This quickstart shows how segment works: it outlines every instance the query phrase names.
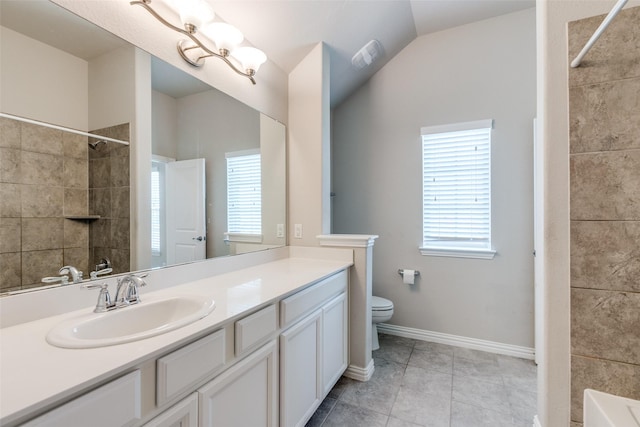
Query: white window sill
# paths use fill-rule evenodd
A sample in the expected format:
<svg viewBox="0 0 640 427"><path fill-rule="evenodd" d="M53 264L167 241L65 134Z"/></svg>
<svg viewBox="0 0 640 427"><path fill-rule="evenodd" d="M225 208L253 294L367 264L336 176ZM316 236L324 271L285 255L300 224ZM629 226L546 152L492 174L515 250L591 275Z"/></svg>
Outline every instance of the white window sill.
<svg viewBox="0 0 640 427"><path fill-rule="evenodd" d="M496 251L487 249L476 249L454 248L445 248L423 247L419 247L421 255L428 256L449 257L462 258L483 259L490 260L494 258Z"/></svg>
<svg viewBox="0 0 640 427"><path fill-rule="evenodd" d="M238 233L227 232L225 235L225 241L228 242L256 243L262 243L262 238L263 238L262 234L252 234Z"/></svg>

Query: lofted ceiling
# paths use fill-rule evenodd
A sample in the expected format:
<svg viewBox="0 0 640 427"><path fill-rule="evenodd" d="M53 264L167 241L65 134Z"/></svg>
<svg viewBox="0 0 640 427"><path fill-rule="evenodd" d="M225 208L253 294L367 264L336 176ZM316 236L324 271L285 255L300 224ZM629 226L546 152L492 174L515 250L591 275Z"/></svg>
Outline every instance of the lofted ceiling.
<svg viewBox="0 0 640 427"><path fill-rule="evenodd" d="M325 41L330 53L331 107L336 106L361 85L418 36L533 7L536 0L227 0L221 1L207 0L212 4L219 18L236 26L244 33L246 40L266 53L269 59L286 73L290 73L318 42ZM78 36L87 24L81 18L70 22L59 20L65 13L57 6L47 1L0 0L2 25L11 28L18 22L31 22L30 29L20 25L16 30L54 45L60 35L67 38L58 42L65 50L74 49L71 53L86 59L101 52L101 45L105 52L121 43L115 36L97 37L106 32L96 32L95 40ZM382 55L368 67L359 70L351 64L351 57L370 40L376 40L382 45ZM48 3L46 16L36 19L29 7L39 4ZM172 93L179 94L181 90L173 81ZM57 21L66 31L59 31L56 27Z"/></svg>

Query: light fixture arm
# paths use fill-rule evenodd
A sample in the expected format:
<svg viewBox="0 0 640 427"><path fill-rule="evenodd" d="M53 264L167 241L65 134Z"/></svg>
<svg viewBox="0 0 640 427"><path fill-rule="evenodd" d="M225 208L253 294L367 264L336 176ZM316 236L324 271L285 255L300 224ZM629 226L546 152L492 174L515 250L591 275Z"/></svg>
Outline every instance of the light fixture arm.
<svg viewBox="0 0 640 427"><path fill-rule="evenodd" d="M207 47L195 36L194 32L190 32L174 25L169 22L156 12L150 5L150 0L132 0L129 5L137 5L141 6L145 9L160 22L169 28L189 38L196 46L184 46L183 42L178 42L178 50L181 56L189 63L194 66L201 66L198 62L202 59L213 56L222 60L237 73L242 76L247 77L253 85L257 84L254 78L255 71L251 70L244 72L239 69L229 60L227 56L215 52ZM186 51L198 47L208 54L206 55L202 55L195 61L186 56L185 51Z"/></svg>

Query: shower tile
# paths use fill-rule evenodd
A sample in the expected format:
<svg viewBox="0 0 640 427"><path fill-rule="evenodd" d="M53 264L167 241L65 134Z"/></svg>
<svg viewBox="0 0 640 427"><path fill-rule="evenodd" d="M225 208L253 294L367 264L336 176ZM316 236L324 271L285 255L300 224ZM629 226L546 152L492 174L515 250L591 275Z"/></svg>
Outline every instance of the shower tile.
<svg viewBox="0 0 640 427"><path fill-rule="evenodd" d="M111 213L112 205L111 196L112 192L110 188L90 188L89 191L89 213L93 215L99 215L102 217L109 218L112 216Z"/></svg>
<svg viewBox="0 0 640 427"><path fill-rule="evenodd" d="M106 158L92 159L89 162L89 188L105 188L110 186L111 174L111 164L110 160L107 156Z"/></svg>
<svg viewBox="0 0 640 427"><path fill-rule="evenodd" d="M90 247L96 247L111 248L111 220L102 218L95 221L90 224Z"/></svg>
<svg viewBox="0 0 640 427"><path fill-rule="evenodd" d="M570 427L583 427L583 423L579 422L571 421L570 423Z"/></svg>
<svg viewBox="0 0 640 427"><path fill-rule="evenodd" d="M89 244L89 224L83 221L64 219L64 248L70 248L75 247L88 248Z"/></svg>
<svg viewBox="0 0 640 427"><path fill-rule="evenodd" d="M112 187L120 187L129 186L129 157L111 157L111 177L110 182Z"/></svg>
<svg viewBox="0 0 640 427"><path fill-rule="evenodd" d="M21 185L22 203L22 217L61 217L63 214L64 192L62 187L50 187L38 185Z"/></svg>
<svg viewBox="0 0 640 427"><path fill-rule="evenodd" d="M63 229L63 218L22 218L22 251L35 251L51 249L58 249L63 247L64 234Z"/></svg>
<svg viewBox="0 0 640 427"><path fill-rule="evenodd" d="M116 187L111 189L112 205L112 216L115 218L130 218L130 187Z"/></svg>
<svg viewBox="0 0 640 427"><path fill-rule="evenodd" d="M115 143L114 142L111 152L111 157L128 158L130 157L130 147L126 145Z"/></svg>
<svg viewBox="0 0 640 427"><path fill-rule="evenodd" d="M640 109L640 78L577 87L570 90L570 149L571 153L605 151L640 148L640 122L637 118L637 113Z"/></svg>
<svg viewBox="0 0 640 427"><path fill-rule="evenodd" d="M0 148L0 182L11 183L22 183L21 168L21 157L22 153L21 150L8 148Z"/></svg>
<svg viewBox="0 0 640 427"><path fill-rule="evenodd" d="M26 251L22 252L22 285L27 286L35 284L41 284L42 277L59 276L59 270L63 265L63 249L56 249L54 250L32 251Z"/></svg>
<svg viewBox="0 0 640 427"><path fill-rule="evenodd" d="M640 56L636 55L640 48L640 32L636 31L640 16L640 7L624 9L609 26L585 57L580 67L576 68L569 68L569 83L571 87L592 83L636 77L640 77ZM569 62L574 59L603 20L605 15L601 15L569 23Z"/></svg>
<svg viewBox="0 0 640 427"><path fill-rule="evenodd" d="M64 216L87 215L88 211L88 189L82 189L64 188Z"/></svg>
<svg viewBox="0 0 640 427"><path fill-rule="evenodd" d="M587 356L640 365L640 316L639 312L640 302L640 293L625 293L621 292L572 288L571 293L571 339L572 353Z"/></svg>
<svg viewBox="0 0 640 427"><path fill-rule="evenodd" d="M583 393L585 388L589 388L596 389L603 392L624 396L636 400L640 399L640 365L634 365L572 355L571 404L571 419L578 422L583 422Z"/></svg>
<svg viewBox="0 0 640 427"><path fill-rule="evenodd" d="M21 149L21 127L20 122L8 118L0 117L0 147L8 148Z"/></svg>
<svg viewBox="0 0 640 427"><path fill-rule="evenodd" d="M63 131L42 126L22 122L21 125L22 126L21 133L22 150L35 153L42 153L58 155L63 153L63 148L62 137Z"/></svg>
<svg viewBox="0 0 640 427"><path fill-rule="evenodd" d="M86 160L74 158L64 158L63 165L63 185L66 187L88 189L88 161Z"/></svg>
<svg viewBox="0 0 640 427"><path fill-rule="evenodd" d="M90 268L89 257L89 252L87 248L66 248L63 252L63 259L64 265L71 265L75 267L79 270L83 272L83 278L89 278L90 272L93 268Z"/></svg>
<svg viewBox="0 0 640 427"><path fill-rule="evenodd" d="M21 279L21 253L17 252L13 253L0 253L0 291L4 292L10 290L14 290L21 287L22 280Z"/></svg>
<svg viewBox="0 0 640 427"><path fill-rule="evenodd" d="M65 158L74 158L79 159L88 160L88 137L67 132L63 132L63 151Z"/></svg>
<svg viewBox="0 0 640 427"><path fill-rule="evenodd" d="M114 271L114 274L126 272L131 271L130 262L130 252L128 249L121 248L117 249L110 249L110 259L112 263ZM101 257L103 255L96 254Z"/></svg>
<svg viewBox="0 0 640 427"><path fill-rule="evenodd" d="M0 182L0 200L3 200L0 204L0 217L6 218L7 217L21 217L22 191L22 186L18 184L4 183Z"/></svg>
<svg viewBox="0 0 640 427"><path fill-rule="evenodd" d="M571 286L577 288L605 289L623 291L640 292L640 245L640 221L571 221L571 246L570 250L571 270Z"/></svg>
<svg viewBox="0 0 640 427"><path fill-rule="evenodd" d="M4 218L0 217L0 253L21 252L21 218Z"/></svg>
<svg viewBox="0 0 640 427"><path fill-rule="evenodd" d="M640 181L640 150L626 150L622 151L581 154L570 155L570 215L572 220L640 220L640 186L636 184Z"/></svg>
<svg viewBox="0 0 640 427"><path fill-rule="evenodd" d="M129 248L130 236L130 220L127 218L123 219L111 219L111 234L112 248Z"/></svg>
<svg viewBox="0 0 640 427"><path fill-rule="evenodd" d="M21 157L21 169L22 183L26 184L56 186L63 186L63 156L23 151Z"/></svg>

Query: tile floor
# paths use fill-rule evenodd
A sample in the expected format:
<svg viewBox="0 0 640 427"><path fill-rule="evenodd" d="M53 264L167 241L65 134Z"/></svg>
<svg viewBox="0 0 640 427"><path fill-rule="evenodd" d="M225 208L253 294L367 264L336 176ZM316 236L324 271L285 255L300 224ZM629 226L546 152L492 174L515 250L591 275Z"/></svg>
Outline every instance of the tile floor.
<svg viewBox="0 0 640 427"><path fill-rule="evenodd" d="M412 426L445 427L531 427L536 410L536 366L532 361L473 350L388 335L380 334L380 349L373 352L375 371L371 380L367 382L361 382L342 377L309 421L306 427L377 427L408 427Z"/></svg>

